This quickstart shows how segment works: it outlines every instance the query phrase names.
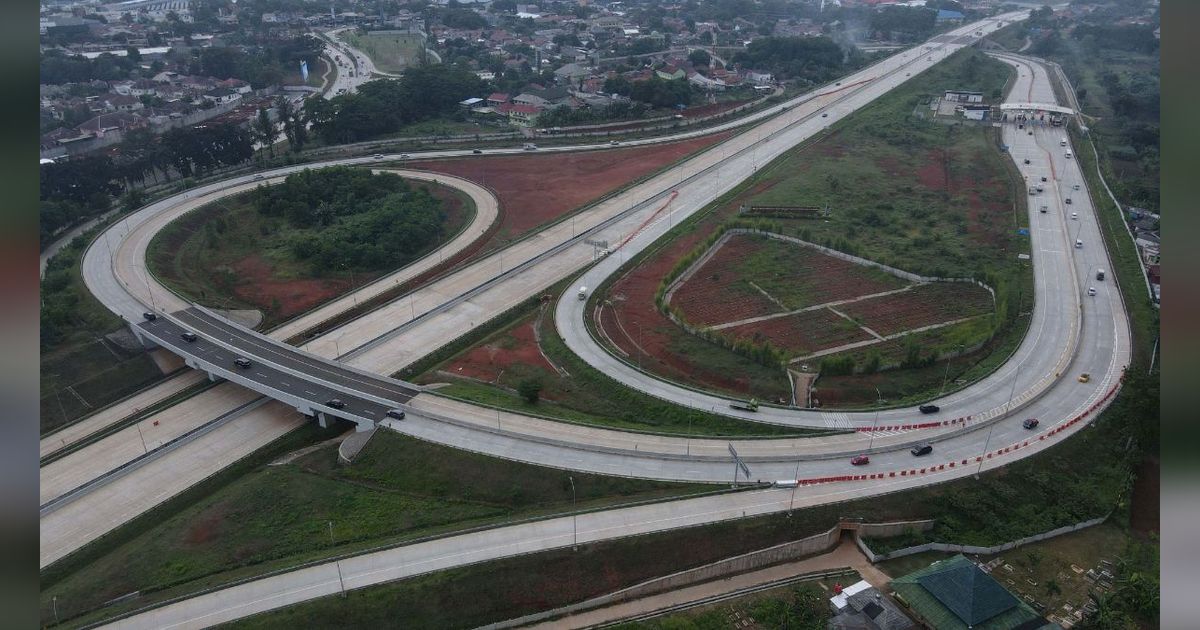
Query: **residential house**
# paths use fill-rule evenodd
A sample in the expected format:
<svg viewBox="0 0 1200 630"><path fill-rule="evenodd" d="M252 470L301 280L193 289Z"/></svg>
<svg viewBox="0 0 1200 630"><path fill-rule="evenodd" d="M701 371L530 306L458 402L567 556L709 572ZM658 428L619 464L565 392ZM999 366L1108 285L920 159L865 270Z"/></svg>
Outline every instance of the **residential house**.
<svg viewBox="0 0 1200 630"><path fill-rule="evenodd" d="M510 123L517 126L528 127L533 126L536 121L537 116L543 111L542 107L525 103L513 102L501 106L497 108L497 112L508 116Z"/></svg>
<svg viewBox="0 0 1200 630"><path fill-rule="evenodd" d="M104 99L104 109L109 112L131 112L143 109L144 105L139 97L129 95L117 94L107 95Z"/></svg>
<svg viewBox="0 0 1200 630"><path fill-rule="evenodd" d="M980 92L959 90L947 90L944 95L944 100L952 102L971 103L982 103L984 95Z"/></svg>
<svg viewBox="0 0 1200 630"><path fill-rule="evenodd" d="M228 88L215 88L203 94L203 98L219 105L230 103L240 100L242 96L241 94Z"/></svg>
<svg viewBox="0 0 1200 630"><path fill-rule="evenodd" d="M660 69L656 70L655 74L660 78L666 80L674 80L683 79L687 77L686 71L674 65L667 65Z"/></svg>
<svg viewBox="0 0 1200 630"><path fill-rule="evenodd" d="M487 105L493 107L498 107L510 102L510 98L509 94L497 92L487 97Z"/></svg>
<svg viewBox="0 0 1200 630"><path fill-rule="evenodd" d="M908 630L917 628L916 624L898 608L896 604L886 597L865 580L860 581L843 589L835 588L836 594L830 598L830 606L832 614L827 626L831 630Z"/></svg>
<svg viewBox="0 0 1200 630"><path fill-rule="evenodd" d="M528 93L523 93L511 99L511 103L517 105L526 105L544 109L548 104L547 100L539 96Z"/></svg>
<svg viewBox="0 0 1200 630"><path fill-rule="evenodd" d="M688 82L701 88L710 91L723 91L727 88L723 80L706 77L698 72L694 71L688 74Z"/></svg>
<svg viewBox="0 0 1200 630"><path fill-rule="evenodd" d="M591 70L576 63L569 63L553 71L557 81L573 83L580 79L588 76L592 74Z"/></svg>

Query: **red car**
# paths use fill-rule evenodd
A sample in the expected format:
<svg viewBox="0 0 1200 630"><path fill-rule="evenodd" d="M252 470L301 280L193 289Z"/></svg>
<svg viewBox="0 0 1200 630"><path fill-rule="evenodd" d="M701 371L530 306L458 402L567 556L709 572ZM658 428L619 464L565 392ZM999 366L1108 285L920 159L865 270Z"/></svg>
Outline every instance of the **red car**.
<svg viewBox="0 0 1200 630"><path fill-rule="evenodd" d="M869 464L870 460L868 455L862 454L856 456L851 459L851 464L856 466Z"/></svg>

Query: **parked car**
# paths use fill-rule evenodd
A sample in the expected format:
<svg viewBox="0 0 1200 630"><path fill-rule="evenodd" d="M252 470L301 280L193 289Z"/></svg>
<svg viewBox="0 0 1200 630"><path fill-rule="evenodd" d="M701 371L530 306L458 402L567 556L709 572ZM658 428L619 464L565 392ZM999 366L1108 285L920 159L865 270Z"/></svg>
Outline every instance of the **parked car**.
<svg viewBox="0 0 1200 630"><path fill-rule="evenodd" d="M157 319L157 315L152 312L144 312L142 317L148 321L153 321Z"/></svg>
<svg viewBox="0 0 1200 630"><path fill-rule="evenodd" d="M870 460L868 455L864 454L860 454L852 458L850 463L856 466L869 464Z"/></svg>
<svg viewBox="0 0 1200 630"><path fill-rule="evenodd" d="M333 398L325 402L326 406L336 409L341 409L346 406L344 402L337 398Z"/></svg>
<svg viewBox="0 0 1200 630"><path fill-rule="evenodd" d="M1036 418L1026 418L1022 423L1023 428L1027 429L1033 429L1037 427L1040 421Z"/></svg>
<svg viewBox="0 0 1200 630"><path fill-rule="evenodd" d="M405 419L405 411L400 409L389 409L385 414L386 417L392 418L397 420L401 420Z"/></svg>
<svg viewBox="0 0 1200 630"><path fill-rule="evenodd" d="M936 405L932 404L926 404L919 407L920 412L926 414L931 414L940 411L940 407Z"/></svg>
<svg viewBox="0 0 1200 630"><path fill-rule="evenodd" d="M180 334L180 336L183 340L190 343L197 341L198 337L195 333L189 331L185 331Z"/></svg>
<svg viewBox="0 0 1200 630"><path fill-rule="evenodd" d="M233 362L236 366L243 369L247 369L251 367L252 363L247 359L243 357L236 357Z"/></svg>
<svg viewBox="0 0 1200 630"><path fill-rule="evenodd" d="M932 445L927 443L912 447L911 452L913 456L921 456L926 455L932 452Z"/></svg>

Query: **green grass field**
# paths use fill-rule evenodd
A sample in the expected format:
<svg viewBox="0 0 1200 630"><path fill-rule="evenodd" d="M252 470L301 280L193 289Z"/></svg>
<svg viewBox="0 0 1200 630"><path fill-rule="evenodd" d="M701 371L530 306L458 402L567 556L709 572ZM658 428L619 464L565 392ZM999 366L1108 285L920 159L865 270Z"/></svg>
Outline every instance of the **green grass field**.
<svg viewBox="0 0 1200 630"><path fill-rule="evenodd" d="M424 37L418 34L398 34L394 33L361 35L354 33L340 36L348 43L366 54L379 71L391 73L398 73L411 66L424 64Z"/></svg>
<svg viewBox="0 0 1200 630"><path fill-rule="evenodd" d="M336 445L326 446L283 465L257 465L244 475L156 523L97 558L43 586L44 604L56 595L59 614L66 619L99 609L109 600L134 591L143 593L133 606L247 575L370 547L482 525L570 511L574 502L568 476L574 477L579 510L714 490L712 486L656 482L554 470L455 450L380 430L352 466L337 465Z"/></svg>

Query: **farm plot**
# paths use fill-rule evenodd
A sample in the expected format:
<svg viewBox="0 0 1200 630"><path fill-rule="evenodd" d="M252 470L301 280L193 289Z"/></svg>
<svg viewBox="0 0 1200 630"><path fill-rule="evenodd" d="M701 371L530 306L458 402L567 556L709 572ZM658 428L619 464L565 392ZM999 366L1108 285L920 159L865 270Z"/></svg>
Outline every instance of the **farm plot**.
<svg viewBox="0 0 1200 630"><path fill-rule="evenodd" d="M993 307L991 295L984 288L968 283L930 283L917 286L908 291L846 304L838 308L843 312L884 337L906 331L966 318L990 313Z"/></svg>
<svg viewBox="0 0 1200 630"><path fill-rule="evenodd" d="M838 315L829 309L821 309L728 328L721 332L736 339L751 341L765 341L794 355L803 355L852 343L874 340L872 336L856 324Z"/></svg>

